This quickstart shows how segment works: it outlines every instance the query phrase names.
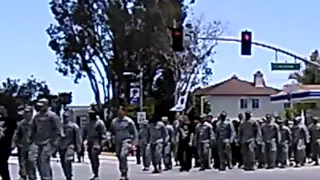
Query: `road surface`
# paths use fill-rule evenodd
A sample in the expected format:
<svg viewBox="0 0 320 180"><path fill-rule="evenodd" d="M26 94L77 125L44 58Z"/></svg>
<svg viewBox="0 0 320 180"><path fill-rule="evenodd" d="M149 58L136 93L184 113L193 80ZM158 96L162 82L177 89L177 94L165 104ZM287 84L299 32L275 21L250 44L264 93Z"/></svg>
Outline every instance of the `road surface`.
<svg viewBox="0 0 320 180"><path fill-rule="evenodd" d="M316 167L310 166L299 168L276 169L270 170L259 170L252 172L244 172L243 170L237 169L232 170L225 172L220 172L213 170L201 172L195 169L187 173L180 173L177 168L169 172L164 172L161 174L151 174L151 172L142 172L140 166L134 164L134 162L130 162L130 180L148 180L151 178L155 180L166 180L170 179L175 180L238 180L318 180L320 177L320 167ZM103 160L101 167L101 180L117 180L119 176L117 168L117 162L114 160ZM88 180L91 176L90 167L88 163L74 163L75 172L74 170L75 177L73 178L76 180ZM57 162L52 162L54 173L54 180L64 180L59 163ZM13 179L18 179L18 165L11 160L10 164L11 172Z"/></svg>

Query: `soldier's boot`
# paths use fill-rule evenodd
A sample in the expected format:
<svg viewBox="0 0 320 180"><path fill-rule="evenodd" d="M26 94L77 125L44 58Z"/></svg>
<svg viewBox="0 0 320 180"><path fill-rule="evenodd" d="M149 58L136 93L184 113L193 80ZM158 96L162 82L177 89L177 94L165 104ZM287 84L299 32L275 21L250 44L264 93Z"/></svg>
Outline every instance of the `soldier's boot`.
<svg viewBox="0 0 320 180"><path fill-rule="evenodd" d="M18 180L27 180L27 177L25 176L20 176Z"/></svg>
<svg viewBox="0 0 320 180"><path fill-rule="evenodd" d="M233 165L232 162L229 162L228 165L228 169L233 169Z"/></svg>
<svg viewBox="0 0 320 180"><path fill-rule="evenodd" d="M201 164L199 170L200 171L205 171L206 170L205 166Z"/></svg>
<svg viewBox="0 0 320 180"><path fill-rule="evenodd" d="M122 172L120 177L119 180L127 180L128 178L127 177L127 173L126 172Z"/></svg>
<svg viewBox="0 0 320 180"><path fill-rule="evenodd" d="M274 166L270 165L265 168L267 169L274 169Z"/></svg>
<svg viewBox="0 0 320 180"><path fill-rule="evenodd" d="M219 171L226 171L226 167L225 164L220 164Z"/></svg>
<svg viewBox="0 0 320 180"><path fill-rule="evenodd" d="M280 164L279 168L283 169L286 168L286 164L284 163L280 163Z"/></svg>
<svg viewBox="0 0 320 180"><path fill-rule="evenodd" d="M172 170L172 166L170 165L166 165L164 171L167 171Z"/></svg>
<svg viewBox="0 0 320 180"><path fill-rule="evenodd" d="M297 168L301 167L301 164L300 163L296 163L294 167Z"/></svg>
<svg viewBox="0 0 320 180"><path fill-rule="evenodd" d="M319 164L318 160L317 159L313 165L315 166L318 166Z"/></svg>
<svg viewBox="0 0 320 180"><path fill-rule="evenodd" d="M99 180L99 177L95 176L89 179L90 180Z"/></svg>
<svg viewBox="0 0 320 180"><path fill-rule="evenodd" d="M144 171L149 171L149 167L145 167L141 170Z"/></svg>
<svg viewBox="0 0 320 180"><path fill-rule="evenodd" d="M178 166L180 166L180 165L179 161L175 159L175 164L176 168Z"/></svg>
<svg viewBox="0 0 320 180"><path fill-rule="evenodd" d="M159 170L159 165L155 165L154 168L155 169L151 172L154 174L162 173L161 172L161 170Z"/></svg>
<svg viewBox="0 0 320 180"><path fill-rule="evenodd" d="M259 163L257 167L259 169L261 169L265 167L265 165L261 163Z"/></svg>
<svg viewBox="0 0 320 180"><path fill-rule="evenodd" d="M253 171L256 170L252 167L244 167L244 170L247 171Z"/></svg>

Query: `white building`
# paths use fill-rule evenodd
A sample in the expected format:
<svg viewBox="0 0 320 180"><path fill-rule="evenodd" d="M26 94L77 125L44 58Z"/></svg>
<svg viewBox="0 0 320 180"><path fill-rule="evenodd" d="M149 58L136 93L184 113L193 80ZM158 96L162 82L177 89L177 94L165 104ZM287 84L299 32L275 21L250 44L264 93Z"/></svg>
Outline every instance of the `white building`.
<svg viewBox="0 0 320 180"><path fill-rule="evenodd" d="M238 79L235 75L228 79L224 81L209 87L202 89L196 91L196 95L205 96L206 100L210 103L211 109L211 114L215 117L223 111L226 111L230 119L231 118L237 118L239 113L243 113L246 111L251 111L254 118L259 118L264 117L266 113L276 113L284 111L284 103L271 103L270 98L271 95L276 94L280 92L278 89L266 86L263 75L259 70L253 76L253 82L250 82L243 80Z"/></svg>

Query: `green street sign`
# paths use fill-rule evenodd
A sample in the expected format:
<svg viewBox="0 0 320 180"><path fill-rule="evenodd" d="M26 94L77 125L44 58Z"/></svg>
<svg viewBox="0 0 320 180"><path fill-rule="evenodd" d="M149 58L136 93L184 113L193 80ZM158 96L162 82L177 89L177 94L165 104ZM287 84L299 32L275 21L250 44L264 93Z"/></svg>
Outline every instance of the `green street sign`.
<svg viewBox="0 0 320 180"><path fill-rule="evenodd" d="M271 63L271 69L272 71L277 70L282 71L280 70L285 71L300 70L301 66L300 63Z"/></svg>

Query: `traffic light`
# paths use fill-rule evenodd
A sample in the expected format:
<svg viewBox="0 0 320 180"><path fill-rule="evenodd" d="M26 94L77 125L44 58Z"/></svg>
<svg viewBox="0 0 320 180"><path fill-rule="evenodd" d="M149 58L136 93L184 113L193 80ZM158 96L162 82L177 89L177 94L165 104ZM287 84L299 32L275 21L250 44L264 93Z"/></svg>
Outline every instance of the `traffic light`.
<svg viewBox="0 0 320 180"><path fill-rule="evenodd" d="M172 50L178 52L184 51L183 40L183 27L179 27L181 28L172 28Z"/></svg>
<svg viewBox="0 0 320 180"><path fill-rule="evenodd" d="M242 31L241 34L241 55L246 56L251 56L252 52L251 53L252 37L252 32L246 31Z"/></svg>

